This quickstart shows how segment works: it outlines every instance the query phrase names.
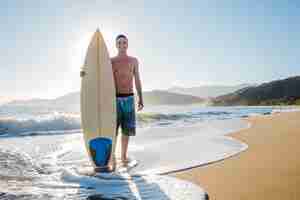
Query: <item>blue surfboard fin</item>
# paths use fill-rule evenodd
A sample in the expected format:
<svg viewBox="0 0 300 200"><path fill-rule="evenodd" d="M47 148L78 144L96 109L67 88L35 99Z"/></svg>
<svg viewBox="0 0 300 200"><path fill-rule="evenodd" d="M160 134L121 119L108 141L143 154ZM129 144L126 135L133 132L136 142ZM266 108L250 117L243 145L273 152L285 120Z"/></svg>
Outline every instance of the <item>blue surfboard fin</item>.
<svg viewBox="0 0 300 200"><path fill-rule="evenodd" d="M89 141L89 145L90 151L92 155L92 158L94 162L97 167L104 167L108 165L109 159L111 154L112 146L112 140L108 138L100 137L99 137Z"/></svg>

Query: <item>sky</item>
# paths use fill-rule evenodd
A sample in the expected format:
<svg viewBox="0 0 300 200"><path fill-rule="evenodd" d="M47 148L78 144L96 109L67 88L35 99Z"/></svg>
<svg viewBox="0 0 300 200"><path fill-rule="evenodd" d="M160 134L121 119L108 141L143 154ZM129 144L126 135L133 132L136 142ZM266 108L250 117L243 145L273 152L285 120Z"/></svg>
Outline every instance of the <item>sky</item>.
<svg viewBox="0 0 300 200"><path fill-rule="evenodd" d="M119 33L127 34L129 41L128 55L137 57L139 61L143 90L166 89L174 86L189 87L205 85L233 85L247 83L261 83L292 76L300 75L300 58L298 54L300 50L300 4L296 1L261 1L249 0L241 1L193 0L176 0L168 1L150 0L112 0L108 1L96 0L53 0L49 1L29 0L2 0L0 9L0 97L25 98L55 98L71 92L80 91L80 81L79 72L83 62L89 41L94 31L99 28L103 35L109 50L110 56L116 55L115 38Z"/></svg>

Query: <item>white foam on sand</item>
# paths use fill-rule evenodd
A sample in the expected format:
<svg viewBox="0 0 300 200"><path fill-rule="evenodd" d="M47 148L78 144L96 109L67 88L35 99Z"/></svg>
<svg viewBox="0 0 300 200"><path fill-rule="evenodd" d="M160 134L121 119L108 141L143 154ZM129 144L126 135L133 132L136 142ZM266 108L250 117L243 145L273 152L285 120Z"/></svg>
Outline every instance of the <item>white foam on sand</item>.
<svg viewBox="0 0 300 200"><path fill-rule="evenodd" d="M132 138L129 147L129 155L140 162L138 166L132 169L126 178L125 174L113 176L113 175L93 177L80 175L73 169L77 167L88 166L89 160L85 148L82 134L41 136L8 138L0 140L0 145L6 148L21 151L29 155L36 161L37 165L49 174L47 181L35 183L36 191L41 191L48 193L53 193L53 190L63 192L68 187L73 193L80 194L96 195L109 198L122 197L129 199L188 199L192 200L197 199L205 199L206 195L205 191L201 188L191 183L171 177L159 175L203 165L230 157L239 153L247 149L247 145L228 136L227 134L251 126L243 120L233 119L231 120L220 120L203 122L188 126L166 127L142 129L137 129L137 136Z"/></svg>
<svg viewBox="0 0 300 200"><path fill-rule="evenodd" d="M137 137L133 139L131 143L135 148L129 148L129 155L130 155L139 161L139 165L130 172L133 174L164 174L203 165L225 159L235 155L247 149L247 145L226 135L233 132L251 126L248 122L236 119L231 120L220 120L201 123L187 127L159 128L147 129ZM143 146L143 149L137 148L139 146Z"/></svg>
<svg viewBox="0 0 300 200"><path fill-rule="evenodd" d="M203 200L207 199L207 194L203 189L189 182L166 176L149 175L139 176L132 176L127 173L117 174L99 174L96 176L86 176L78 174L74 169L67 167L57 166L57 170L51 173L32 174L27 174L25 179L23 171L38 167L22 159L24 156L18 153L12 154L16 151L1 151L0 155L12 159L7 161L12 164L16 163L16 165L12 166L11 173L15 176L10 176L10 174L6 174L2 177L2 171L0 175L1 177L0 183L2 195L1 197L9 199L23 199L25 196L29 199L73 199L81 200L86 199L112 199L116 200L120 199L133 200L177 200L181 199L198 200ZM12 184L6 184L4 183L9 180ZM15 172L20 172L19 177ZM10 162L14 160L16 162L12 163Z"/></svg>
<svg viewBox="0 0 300 200"><path fill-rule="evenodd" d="M80 175L67 170L62 173L62 179L67 182L74 183L78 184L81 188L86 188L93 189L94 193L89 196L92 196L106 198L126 199L147 200L173 200L187 199L192 200L196 200L207 199L207 195L205 191L199 187L189 182L177 179L172 177L166 176L149 175L147 176L131 176L128 174L111 175L111 174L100 175L100 177L92 177Z"/></svg>
<svg viewBox="0 0 300 200"><path fill-rule="evenodd" d="M288 112L299 112L300 110L299 106L281 106L283 107L277 106L276 108L272 110L272 113Z"/></svg>

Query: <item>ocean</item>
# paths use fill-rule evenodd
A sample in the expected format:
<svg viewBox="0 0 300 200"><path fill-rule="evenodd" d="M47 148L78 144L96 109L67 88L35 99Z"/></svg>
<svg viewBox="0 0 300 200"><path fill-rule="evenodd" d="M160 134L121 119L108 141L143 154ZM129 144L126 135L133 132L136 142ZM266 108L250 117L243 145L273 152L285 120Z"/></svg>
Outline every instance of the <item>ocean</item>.
<svg viewBox="0 0 300 200"><path fill-rule="evenodd" d="M228 136L228 134L252 126L242 118L257 115L269 115L275 112L283 112L296 110L292 107L270 107L266 106L252 107L243 106L233 107L205 107L197 105L189 106L149 106L137 114L137 136L131 138L129 146L129 156L139 161L138 166L131 170L127 176L119 174L100 174L96 177L85 176L78 173L78 169L90 166L84 144L81 130L80 113L75 111L54 110L49 108L37 109L33 107L11 106L0 106L0 199L147 199L205 199L205 190L191 183L168 176L169 173L198 166L203 166L235 155L247 149L247 145Z"/></svg>

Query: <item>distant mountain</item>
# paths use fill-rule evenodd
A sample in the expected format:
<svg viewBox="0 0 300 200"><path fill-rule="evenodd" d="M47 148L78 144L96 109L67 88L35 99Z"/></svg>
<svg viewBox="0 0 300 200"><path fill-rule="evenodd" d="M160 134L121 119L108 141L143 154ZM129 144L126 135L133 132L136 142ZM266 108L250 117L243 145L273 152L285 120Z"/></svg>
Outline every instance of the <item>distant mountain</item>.
<svg viewBox="0 0 300 200"><path fill-rule="evenodd" d="M278 105L282 104L286 105L295 104L300 104L300 76L291 77L286 79L278 80L266 83L261 84L261 85L244 88L237 91L229 94L216 97L213 101L213 105Z"/></svg>
<svg viewBox="0 0 300 200"><path fill-rule="evenodd" d="M52 110L56 110L70 112L78 112L80 109L80 97L79 92L73 92L57 98L55 99L38 99L18 100L14 100L3 105L1 106L5 108L14 107L15 109L19 108L21 112L24 108L27 108L31 110L36 110L42 112Z"/></svg>
<svg viewBox="0 0 300 200"><path fill-rule="evenodd" d="M13 99L9 97L6 97L0 96L0 105L2 105L7 103L13 101Z"/></svg>
<svg viewBox="0 0 300 200"><path fill-rule="evenodd" d="M211 98L226 94L231 93L238 90L247 87L252 86L254 85L246 84L239 84L241 85L229 86L216 85L208 86L203 86L186 88L182 87L173 87L168 89L167 91L180 94L183 94L195 96L203 98Z"/></svg>
<svg viewBox="0 0 300 200"><path fill-rule="evenodd" d="M55 99L42 99L20 100L16 100L3 105L5 107L12 107L17 108L19 107L21 111L24 107L41 111L58 110L60 111L77 112L80 110L80 92L73 92L57 98ZM187 104L202 103L205 101L198 97L187 95L177 94L163 91L155 90L156 91L143 92L144 101L145 105L169 105L182 104L180 105Z"/></svg>
<svg viewBox="0 0 300 200"><path fill-rule="evenodd" d="M162 104L169 105L180 105L187 104L204 103L205 101L204 99L197 97L189 95L179 94L168 92L160 90L154 90L152 91L143 93L144 100L146 105L158 105Z"/></svg>
<svg viewBox="0 0 300 200"><path fill-rule="evenodd" d="M80 93L78 92L73 92L57 98L53 100L53 106L54 104L56 108L64 110L70 110L70 111L74 110L79 111L80 109Z"/></svg>

